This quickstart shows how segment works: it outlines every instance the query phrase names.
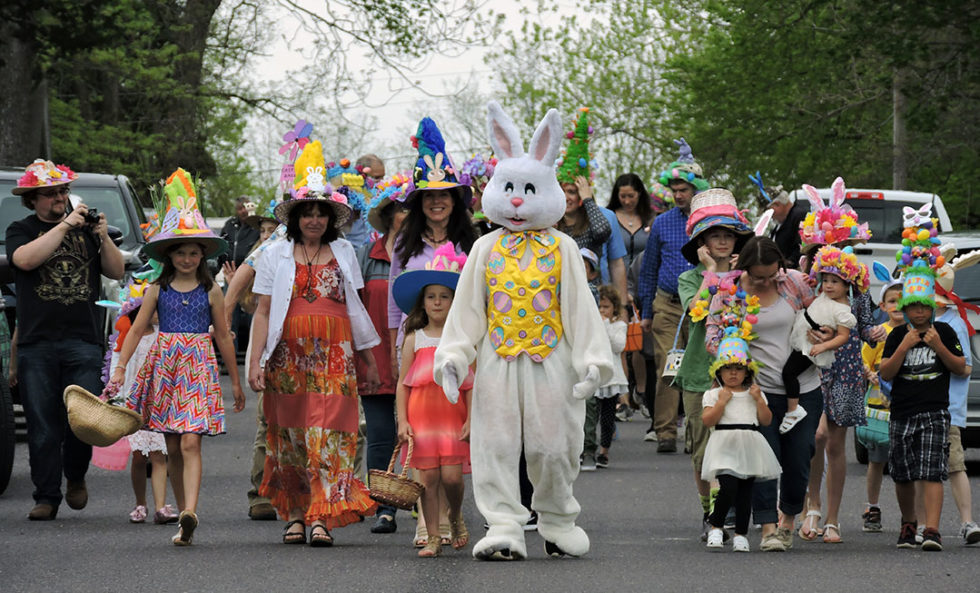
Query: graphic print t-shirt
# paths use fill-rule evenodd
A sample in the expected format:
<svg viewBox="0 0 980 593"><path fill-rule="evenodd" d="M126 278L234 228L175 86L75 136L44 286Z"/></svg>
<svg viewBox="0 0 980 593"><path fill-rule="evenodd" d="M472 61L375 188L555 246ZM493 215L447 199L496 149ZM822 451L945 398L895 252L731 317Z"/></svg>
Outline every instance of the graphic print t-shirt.
<svg viewBox="0 0 980 593"><path fill-rule="evenodd" d="M46 340L79 339L101 345L99 326L103 313L94 302L99 298L101 266L98 244L91 231L80 229L70 230L65 236L61 244L43 264L32 270L26 271L13 266L13 253L20 247L36 239L59 224L42 222L35 214L10 224L7 230L5 244L8 262L16 271L18 343L25 344Z"/></svg>
<svg viewBox="0 0 980 593"><path fill-rule="evenodd" d="M949 402L948 398L950 373L938 354L924 342L920 341L907 352L899 371L894 379L891 394L891 413L893 418L907 418L917 413L943 410L948 408ZM962 349L955 332L947 323L935 322L934 326L942 342L950 352L957 356L962 356ZM909 330L907 324L894 329L887 338L882 354L882 358L891 358Z"/></svg>

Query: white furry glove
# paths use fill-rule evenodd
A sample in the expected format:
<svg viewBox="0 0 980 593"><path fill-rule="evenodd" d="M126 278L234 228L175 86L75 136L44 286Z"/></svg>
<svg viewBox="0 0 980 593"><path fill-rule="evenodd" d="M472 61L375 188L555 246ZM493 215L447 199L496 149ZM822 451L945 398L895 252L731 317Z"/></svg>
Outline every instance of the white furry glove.
<svg viewBox="0 0 980 593"><path fill-rule="evenodd" d="M442 386L445 394L449 402L453 404L457 403L459 399L459 381L455 367L451 364L446 364L442 372Z"/></svg>
<svg viewBox="0 0 980 593"><path fill-rule="evenodd" d="M595 394L598 388L599 376L599 369L594 365L589 365L587 373L584 380L574 385L572 394L575 399L584 399Z"/></svg>

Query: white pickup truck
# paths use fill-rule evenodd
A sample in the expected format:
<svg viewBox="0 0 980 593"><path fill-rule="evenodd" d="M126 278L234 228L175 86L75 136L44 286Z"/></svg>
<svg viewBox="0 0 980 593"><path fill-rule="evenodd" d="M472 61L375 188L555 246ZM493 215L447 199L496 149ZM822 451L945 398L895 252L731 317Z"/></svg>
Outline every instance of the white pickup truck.
<svg viewBox="0 0 980 593"><path fill-rule="evenodd" d="M917 210L924 204L929 203L933 204L932 217L938 219L940 234L952 231L952 224L940 197L936 194L896 190L870 189L847 189L844 201L856 211L860 223L867 223L871 232L871 241L864 245L855 246L854 250L859 260L871 269L872 262L876 260L893 270L896 264L895 255L900 246L903 226L903 207L909 207ZM817 190L825 204L829 204L833 190L827 188ZM877 287L882 283L871 274L872 293L877 300ZM790 194L797 200L807 201L806 194L801 190L796 190Z"/></svg>

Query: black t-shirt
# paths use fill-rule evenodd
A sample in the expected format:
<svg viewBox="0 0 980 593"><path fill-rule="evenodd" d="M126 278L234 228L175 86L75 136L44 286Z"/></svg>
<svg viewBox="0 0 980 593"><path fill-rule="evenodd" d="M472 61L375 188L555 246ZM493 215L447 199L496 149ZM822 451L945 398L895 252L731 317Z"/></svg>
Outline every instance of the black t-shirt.
<svg viewBox="0 0 980 593"><path fill-rule="evenodd" d="M225 224L222 229L220 236L228 242L230 249L219 257L219 262L223 263L230 260L234 262L236 266L240 266L260 237L260 231L241 222L236 216L232 216Z"/></svg>
<svg viewBox="0 0 980 593"><path fill-rule="evenodd" d="M66 232L63 242L43 264L30 271L22 270L13 265L13 253L20 247L36 239L59 224L42 222L35 214L7 226L6 249L8 263L15 271L17 306L18 343L25 344L48 340L77 339L100 345L103 337L99 327L103 312L94 302L99 298L101 269L99 245L91 230L77 229Z"/></svg>
<svg viewBox="0 0 980 593"><path fill-rule="evenodd" d="M920 341L907 352L903 363L893 381L890 410L894 418L907 418L917 413L946 410L949 405L949 392L950 372L935 351L926 344ZM946 348L955 355L963 356L962 349L955 332L948 324L936 321L933 325ZM894 329L889 335L885 343L882 354L882 359L891 357L908 332L908 325L902 325Z"/></svg>

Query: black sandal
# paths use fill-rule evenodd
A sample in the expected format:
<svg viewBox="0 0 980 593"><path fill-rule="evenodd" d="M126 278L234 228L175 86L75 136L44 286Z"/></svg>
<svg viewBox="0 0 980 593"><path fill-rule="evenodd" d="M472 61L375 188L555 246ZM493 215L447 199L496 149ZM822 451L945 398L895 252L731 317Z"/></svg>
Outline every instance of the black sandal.
<svg viewBox="0 0 980 593"><path fill-rule="evenodd" d="M329 532L324 525L317 524L312 526L310 530L310 537L309 542L311 547L330 547L333 545L334 541ZM322 535L316 531L318 529L322 530Z"/></svg>
<svg viewBox="0 0 980 593"><path fill-rule="evenodd" d="M307 541L307 537L305 527L305 523L303 519L298 519L287 522L283 530L282 543L291 545L298 544L305 544ZM299 524L303 526L303 532L289 532L290 528L295 524Z"/></svg>

